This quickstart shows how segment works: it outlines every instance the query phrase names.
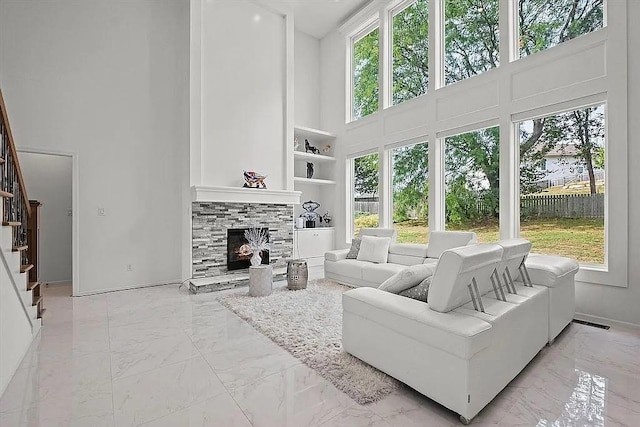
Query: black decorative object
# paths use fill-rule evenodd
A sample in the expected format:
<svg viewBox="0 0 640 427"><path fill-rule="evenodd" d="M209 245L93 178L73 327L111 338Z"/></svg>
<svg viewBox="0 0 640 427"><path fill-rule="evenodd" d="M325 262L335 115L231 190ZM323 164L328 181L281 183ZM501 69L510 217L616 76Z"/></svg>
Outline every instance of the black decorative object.
<svg viewBox="0 0 640 427"><path fill-rule="evenodd" d="M316 221L320 221L320 216L315 210L319 208L320 204L317 202L311 200L302 204L302 208L307 211L299 216L305 219L305 228L316 228Z"/></svg>
<svg viewBox="0 0 640 427"><path fill-rule="evenodd" d="M310 151L314 154L319 154L320 152L320 150L309 143L308 139L305 138L305 152L309 152Z"/></svg>
<svg viewBox="0 0 640 427"><path fill-rule="evenodd" d="M314 171L314 164L310 162L307 162L307 178L310 179L313 177Z"/></svg>

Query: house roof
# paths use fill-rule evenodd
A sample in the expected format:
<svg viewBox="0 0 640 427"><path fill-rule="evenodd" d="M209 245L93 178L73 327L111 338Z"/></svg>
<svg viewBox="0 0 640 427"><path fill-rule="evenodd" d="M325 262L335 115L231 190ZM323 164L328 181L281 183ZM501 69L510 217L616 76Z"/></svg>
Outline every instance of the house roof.
<svg viewBox="0 0 640 427"><path fill-rule="evenodd" d="M579 154L579 150L575 146L574 144L569 144L565 145L558 145L552 149L547 153L546 153L545 157L549 157L576 156Z"/></svg>

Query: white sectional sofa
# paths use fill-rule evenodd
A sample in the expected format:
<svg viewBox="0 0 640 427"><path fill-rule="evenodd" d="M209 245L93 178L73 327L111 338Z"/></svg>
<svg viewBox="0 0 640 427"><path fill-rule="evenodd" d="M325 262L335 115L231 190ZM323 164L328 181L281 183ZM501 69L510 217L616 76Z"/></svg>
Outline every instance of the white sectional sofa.
<svg viewBox="0 0 640 427"><path fill-rule="evenodd" d="M325 278L331 279L343 284L356 287L377 287L388 278L411 265L422 264L435 264L443 251L456 247L468 245L477 242L476 234L472 232L436 231L430 233L430 240L428 245L418 244L401 244L395 243L396 233L394 229L372 228L365 228L360 231L359 236L389 237L391 242L386 263L375 263L353 259L346 259L349 249L339 250L326 252L324 266Z"/></svg>
<svg viewBox="0 0 640 427"><path fill-rule="evenodd" d="M535 356L544 345L551 342L572 319L574 310L573 291L577 262L566 258L532 255L527 263L528 269L522 267L531 247L527 240L513 239L493 244L474 244L444 251L436 263L429 290L427 303L369 287L350 290L343 294L343 346L346 351L408 385L459 414L465 425L504 388Z"/></svg>

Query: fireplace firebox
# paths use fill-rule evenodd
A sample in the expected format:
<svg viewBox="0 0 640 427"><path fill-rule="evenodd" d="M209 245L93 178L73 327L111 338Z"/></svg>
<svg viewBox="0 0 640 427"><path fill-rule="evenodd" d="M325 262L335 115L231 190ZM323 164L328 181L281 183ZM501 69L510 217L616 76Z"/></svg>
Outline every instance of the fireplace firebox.
<svg viewBox="0 0 640 427"><path fill-rule="evenodd" d="M239 228L237 229L227 229L227 267L228 271L249 268L251 264L250 261L252 254L252 252L244 235L247 228ZM262 264L269 265L269 251L261 251L260 255L262 259ZM269 235L269 229L265 227L261 229Z"/></svg>

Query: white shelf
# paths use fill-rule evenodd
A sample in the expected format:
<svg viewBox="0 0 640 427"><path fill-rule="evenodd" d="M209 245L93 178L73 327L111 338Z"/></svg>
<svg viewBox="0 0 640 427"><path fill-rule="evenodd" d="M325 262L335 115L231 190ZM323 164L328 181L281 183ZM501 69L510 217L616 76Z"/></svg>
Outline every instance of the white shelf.
<svg viewBox="0 0 640 427"><path fill-rule="evenodd" d="M301 126L294 126L294 135L305 138L309 138L317 140L322 140L335 139L336 135L320 130L312 128Z"/></svg>
<svg viewBox="0 0 640 427"><path fill-rule="evenodd" d="M302 151L294 151L294 158L297 160L315 161L322 162L335 162L336 158L329 156L309 153Z"/></svg>
<svg viewBox="0 0 640 427"><path fill-rule="evenodd" d="M327 227L319 226L321 227L307 228L294 228L294 231L297 232L309 232L321 230L327 230L327 231L336 229L332 225L331 227Z"/></svg>
<svg viewBox="0 0 640 427"><path fill-rule="evenodd" d="M337 181L331 180L320 179L310 178L312 179L301 177L294 177L294 182L299 183L318 185L335 185Z"/></svg>

